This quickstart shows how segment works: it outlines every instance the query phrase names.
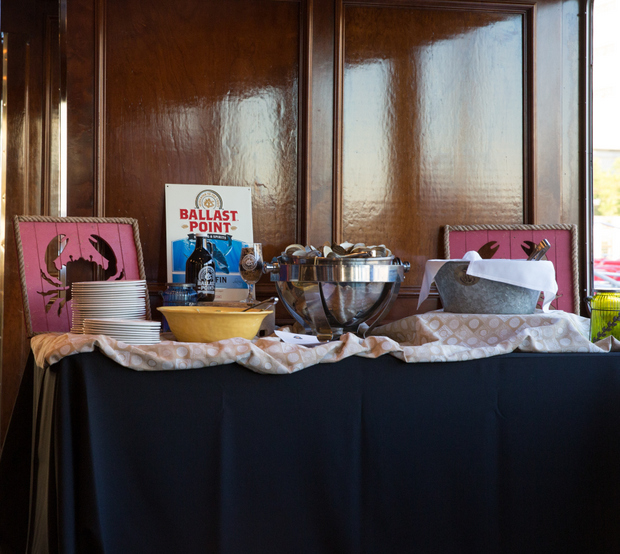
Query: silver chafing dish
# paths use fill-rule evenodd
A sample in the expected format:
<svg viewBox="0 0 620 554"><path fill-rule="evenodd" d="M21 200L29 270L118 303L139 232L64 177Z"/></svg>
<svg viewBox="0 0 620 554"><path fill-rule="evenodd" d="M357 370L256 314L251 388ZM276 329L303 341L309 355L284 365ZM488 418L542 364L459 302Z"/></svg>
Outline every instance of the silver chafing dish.
<svg viewBox="0 0 620 554"><path fill-rule="evenodd" d="M364 337L386 316L397 297L405 273L409 271L410 264L390 255L385 257L300 257L283 255L264 265L264 272L270 274L271 281L275 283L279 297L293 318L321 340L329 340L349 331Z"/></svg>

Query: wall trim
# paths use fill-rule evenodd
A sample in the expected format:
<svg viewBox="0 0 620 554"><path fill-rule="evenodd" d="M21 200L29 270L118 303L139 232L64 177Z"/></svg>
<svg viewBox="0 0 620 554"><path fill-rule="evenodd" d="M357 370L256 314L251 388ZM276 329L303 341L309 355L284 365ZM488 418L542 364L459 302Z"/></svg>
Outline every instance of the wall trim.
<svg viewBox="0 0 620 554"><path fill-rule="evenodd" d="M96 65L95 82L95 109L94 158L94 205L93 210L96 217L105 217L106 173L106 52L106 0L96 0L95 7L95 61Z"/></svg>

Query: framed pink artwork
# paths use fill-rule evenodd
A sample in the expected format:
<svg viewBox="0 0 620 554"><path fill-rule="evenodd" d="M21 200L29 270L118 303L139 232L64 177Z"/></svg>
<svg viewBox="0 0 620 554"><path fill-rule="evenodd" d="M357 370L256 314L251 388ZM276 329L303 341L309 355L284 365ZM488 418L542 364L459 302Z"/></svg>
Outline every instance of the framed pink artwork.
<svg viewBox="0 0 620 554"><path fill-rule="evenodd" d="M580 314L578 259L578 234L576 225L564 224L556 225L482 225L460 226L444 226L444 251L446 259L460 259L467 251L477 251L483 258L526 259L533 247L543 239L547 239L552 244L546 255L546 259L553 262L555 268L558 287L558 293L551 305L553 309Z"/></svg>
<svg viewBox="0 0 620 554"><path fill-rule="evenodd" d="M71 328L71 283L79 281L140 280L146 279L137 220L128 218L59 218L40 216L14 216L14 232L16 241L26 328L29 336L49 332L69 332ZM150 302L146 297L146 314L150 320Z"/></svg>

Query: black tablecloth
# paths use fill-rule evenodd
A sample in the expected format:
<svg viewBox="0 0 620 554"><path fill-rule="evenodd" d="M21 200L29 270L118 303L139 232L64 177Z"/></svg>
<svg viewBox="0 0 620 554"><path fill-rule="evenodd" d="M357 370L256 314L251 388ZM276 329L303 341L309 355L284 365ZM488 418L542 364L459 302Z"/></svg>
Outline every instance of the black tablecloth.
<svg viewBox="0 0 620 554"><path fill-rule="evenodd" d="M591 553L620 551L620 354L515 354L462 363L406 364L388 355L375 360L353 357L335 364L322 364L288 376L259 375L234 364L204 369L145 373L122 368L98 352L67 357L44 372L36 370L25 378L4 449L0 475L2 553L23 552L29 535L29 551L73 553L292 553ZM34 418L34 455L29 534L27 524L29 476L24 467L30 468L28 418Z"/></svg>

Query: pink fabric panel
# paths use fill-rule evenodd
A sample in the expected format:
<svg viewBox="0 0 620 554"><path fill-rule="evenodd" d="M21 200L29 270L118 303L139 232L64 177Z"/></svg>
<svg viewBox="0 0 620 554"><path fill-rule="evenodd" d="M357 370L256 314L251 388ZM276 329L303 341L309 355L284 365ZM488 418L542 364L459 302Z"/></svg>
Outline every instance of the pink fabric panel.
<svg viewBox="0 0 620 554"><path fill-rule="evenodd" d="M461 258L463 254L466 250L466 235L462 232L455 231L449 233L449 257L453 259Z"/></svg>
<svg viewBox="0 0 620 554"><path fill-rule="evenodd" d="M488 241L494 241L497 243L492 247L494 248L498 247L494 255L493 254L493 259L511 259L510 242L510 231L502 231L494 230L488 232Z"/></svg>
<svg viewBox="0 0 620 554"><path fill-rule="evenodd" d="M92 261L106 269L108 268L108 261L96 249L90 241L93 240L90 235L97 235L98 231L97 224L93 223L75 223L66 225L71 227L71 238L74 239L74 245L68 244L66 250L71 248L70 253L74 261L80 258L88 261ZM64 265L70 261L65 255L64 250L62 260Z"/></svg>
<svg viewBox="0 0 620 554"><path fill-rule="evenodd" d="M572 255L571 232L558 230L555 233L554 239L549 239L552 244L553 254L553 258L549 258L554 264L556 272L556 279L558 283L558 295L561 295L557 302L559 309L569 312L573 312L575 300L573 292L574 285L572 261Z"/></svg>
<svg viewBox="0 0 620 554"><path fill-rule="evenodd" d="M506 259L526 259L527 256L521 245L524 245L524 241L533 241L532 235L532 231L524 230L518 230L514 231L510 231L510 257Z"/></svg>
<svg viewBox="0 0 620 554"><path fill-rule="evenodd" d="M20 222L20 234L22 243L26 283L32 328L35 333L54 331L65 332L70 330L71 324L71 317L70 302L65 304L60 310L60 298L50 306L46 313L46 304L54 298L55 294L45 296L40 293L54 291L54 284L48 282L42 277L41 272L52 279L47 270L45 259L47 247L54 238L59 234L55 223ZM61 283L57 281L59 294L62 290Z"/></svg>
<svg viewBox="0 0 620 554"><path fill-rule="evenodd" d="M574 312L573 278L571 230L524 230L502 231L495 230L481 231L459 231L451 232L449 237L450 245L450 257L454 259L462 257L466 252L472 250L477 251L485 244L491 241L495 241L500 245L492 259L526 259L527 256L523 248L525 241L530 241L536 244L546 237L552 245L547 254L547 259L554 264L559 289L558 293L559 297L552 304L553 308L569 312Z"/></svg>
<svg viewBox="0 0 620 554"><path fill-rule="evenodd" d="M117 258L117 274L110 278L115 279L125 269L124 279L131 280L141 279L138 262L136 246L134 240L132 224L53 222L19 222L19 231L22 244L30 319L34 333L55 331L68 332L71 327L71 300L60 306L65 297L60 294L65 290L61 282L51 276L46 263L46 251L52 240L54 249L57 245L56 238L60 235L66 235L67 242L62 252L52 261L52 265L59 270L72 260L83 259L94 262L107 270L109 263L91 242L93 234L99 236L109 244Z"/></svg>
<svg viewBox="0 0 620 554"><path fill-rule="evenodd" d="M473 250L477 251L481 246L488 242L488 231L475 231L463 233L467 236L466 237L465 244L466 250L460 254L459 258L463 256L467 252Z"/></svg>
<svg viewBox="0 0 620 554"><path fill-rule="evenodd" d="M125 280L137 280L141 279L138 265L137 252L134 239L132 225L128 224L106 224L98 224L98 229L97 234L103 238L111 247L116 254L119 274L124 267L125 270Z"/></svg>
<svg viewBox="0 0 620 554"><path fill-rule="evenodd" d="M450 232L449 240L450 248L450 258L455 259L461 259L465 253L471 250L478 250L479 247L487 242L487 231L471 231L465 232L459 231Z"/></svg>

